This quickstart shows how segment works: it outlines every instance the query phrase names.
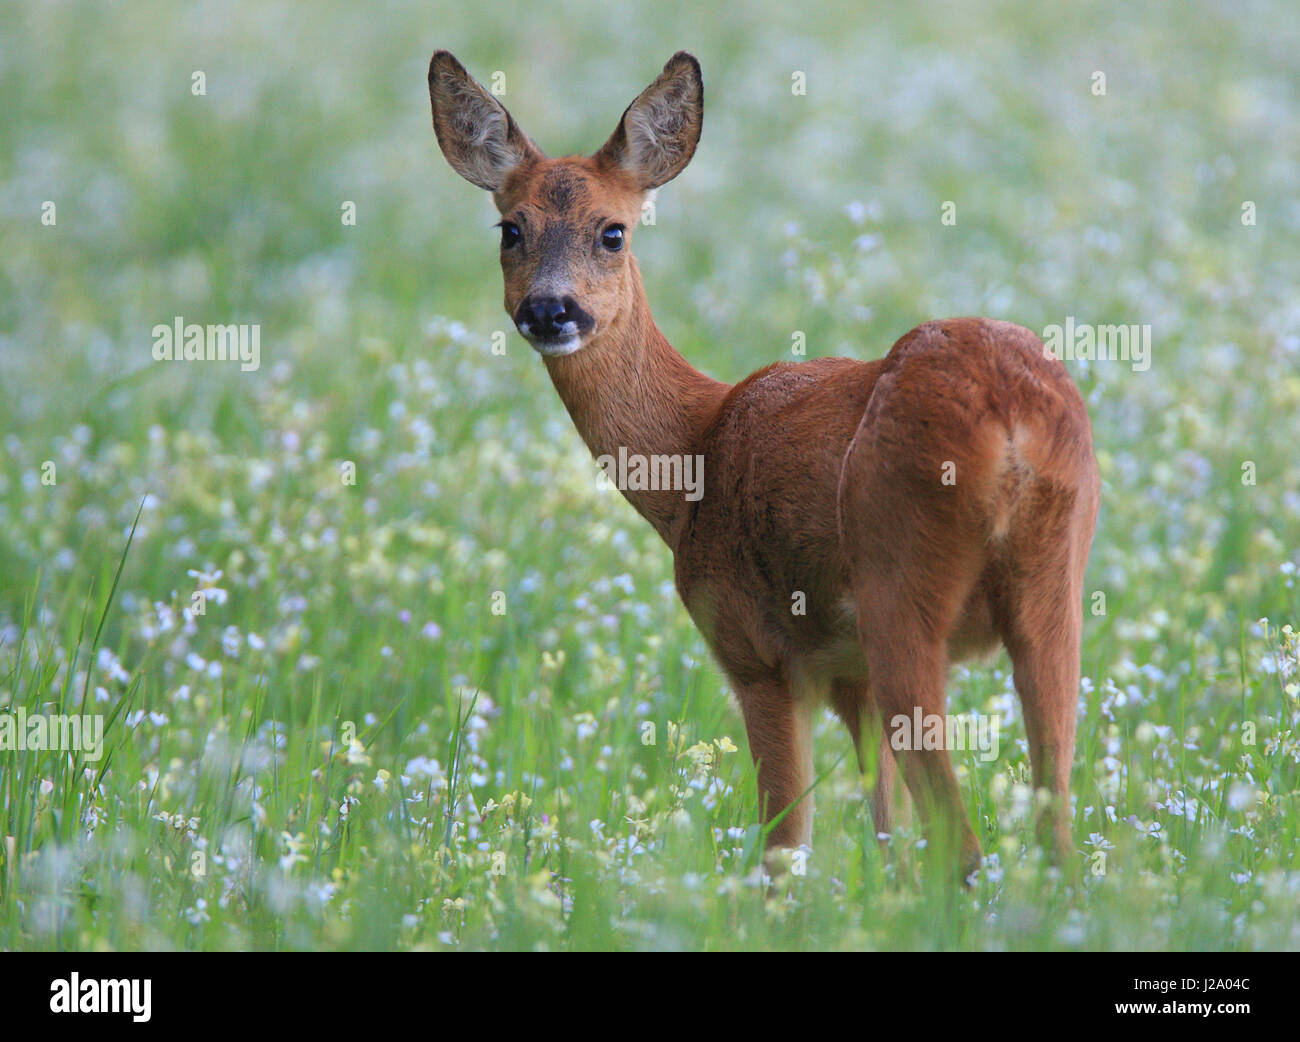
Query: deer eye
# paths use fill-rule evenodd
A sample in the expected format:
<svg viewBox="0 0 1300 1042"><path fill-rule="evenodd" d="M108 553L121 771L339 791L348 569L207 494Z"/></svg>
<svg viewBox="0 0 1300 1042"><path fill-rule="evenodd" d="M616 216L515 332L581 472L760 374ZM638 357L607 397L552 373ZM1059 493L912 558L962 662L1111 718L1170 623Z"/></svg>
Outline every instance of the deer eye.
<svg viewBox="0 0 1300 1042"><path fill-rule="evenodd" d="M624 244L625 230L623 226L615 224L610 226L603 231L601 238L602 245L607 249L613 252L622 249Z"/></svg>
<svg viewBox="0 0 1300 1042"><path fill-rule="evenodd" d="M512 247L518 243L521 237L521 232L518 226L512 222L506 221L500 222L501 236L501 248L506 249Z"/></svg>

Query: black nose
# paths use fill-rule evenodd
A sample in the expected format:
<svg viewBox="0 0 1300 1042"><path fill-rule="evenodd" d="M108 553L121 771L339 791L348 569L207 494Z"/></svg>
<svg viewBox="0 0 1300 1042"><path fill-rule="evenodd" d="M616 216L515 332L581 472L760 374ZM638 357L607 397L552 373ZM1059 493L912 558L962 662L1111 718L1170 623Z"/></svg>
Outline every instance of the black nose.
<svg viewBox="0 0 1300 1042"><path fill-rule="evenodd" d="M520 305L516 314L516 324L525 332L533 336L546 337L557 335L567 322L574 321L581 312L574 300L567 296L562 298L552 297L528 297Z"/></svg>

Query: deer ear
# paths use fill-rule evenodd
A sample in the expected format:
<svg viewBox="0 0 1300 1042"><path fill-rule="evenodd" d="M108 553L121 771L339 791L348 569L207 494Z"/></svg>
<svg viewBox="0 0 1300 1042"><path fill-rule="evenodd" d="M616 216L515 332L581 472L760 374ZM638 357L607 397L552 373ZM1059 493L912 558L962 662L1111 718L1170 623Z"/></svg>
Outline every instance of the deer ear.
<svg viewBox="0 0 1300 1042"><path fill-rule="evenodd" d="M700 137L703 112L703 86L699 62L689 53L681 50L670 59L657 79L638 96L624 113L618 127L593 158L622 168L632 176L643 190L655 189L678 175L692 158Z"/></svg>
<svg viewBox="0 0 1300 1042"><path fill-rule="evenodd" d="M527 159L541 153L519 128L505 108L470 76L458 60L448 51L440 50L433 54L428 74L433 126L441 149L449 164L464 178L479 187L492 192L498 191L511 171Z"/></svg>

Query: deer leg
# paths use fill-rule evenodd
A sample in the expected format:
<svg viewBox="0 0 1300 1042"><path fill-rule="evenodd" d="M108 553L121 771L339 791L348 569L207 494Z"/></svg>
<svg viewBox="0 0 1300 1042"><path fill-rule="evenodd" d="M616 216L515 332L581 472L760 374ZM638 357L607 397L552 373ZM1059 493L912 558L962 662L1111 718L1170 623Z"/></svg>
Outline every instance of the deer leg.
<svg viewBox="0 0 1300 1042"><path fill-rule="evenodd" d="M1074 751L1080 671L1081 613L1078 590L1059 574L1049 601L1040 594L1034 598L1013 596L1012 617L1004 638L1013 664L1015 687L1022 703L1035 791L1047 791L1052 798L1037 816L1037 838L1059 860L1064 860L1072 849L1069 783ZM1031 582L1024 588L1035 592L1045 589Z"/></svg>
<svg viewBox="0 0 1300 1042"><path fill-rule="evenodd" d="M813 779L810 706L795 697L786 683L775 677L742 686L739 697L751 753L757 767L759 804L763 822L768 824L781 817L767 836L767 848L789 848L812 844L813 797L810 789Z"/></svg>
<svg viewBox="0 0 1300 1042"><path fill-rule="evenodd" d="M870 787L873 824L877 835L892 833L895 794L896 762L869 689L865 683L855 684L841 681L834 685L831 696L833 708L844 723L851 736L860 774L868 774L868 766L864 752L864 742L874 741L878 747Z"/></svg>
<svg viewBox="0 0 1300 1042"><path fill-rule="evenodd" d="M1051 795L1036 821L1037 840L1060 862L1066 862L1072 849L1069 783L1074 752L1081 666L1082 599L1083 577L1097 511L1095 487L1089 486L1076 495L1062 496L1050 487L1036 487L1022 516L1015 520L1003 554L995 619L1013 664L1013 679L1022 704L1035 790ZM1061 533L1074 533L1073 539L1061 539Z"/></svg>
<svg viewBox="0 0 1300 1042"><path fill-rule="evenodd" d="M971 827L948 750L939 742L937 748L927 748L923 735L909 734L899 740L899 728L913 726L916 709L920 708L923 721L945 718L948 663L945 641L930 634L925 617L901 609L884 597L867 595L860 600L859 617L874 697L884 722L884 732L901 761L906 786L918 810L928 846L943 860L957 860L963 878L978 868L982 856L979 844Z"/></svg>

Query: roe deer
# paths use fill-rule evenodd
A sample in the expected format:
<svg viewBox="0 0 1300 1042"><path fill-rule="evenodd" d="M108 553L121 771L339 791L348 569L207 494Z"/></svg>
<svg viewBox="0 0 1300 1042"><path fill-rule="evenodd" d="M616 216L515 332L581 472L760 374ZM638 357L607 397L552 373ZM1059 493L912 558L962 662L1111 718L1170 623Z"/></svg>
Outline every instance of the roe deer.
<svg viewBox="0 0 1300 1042"><path fill-rule="evenodd" d="M1006 646L1024 715L1035 788L1049 793L1038 819L1039 838L1060 857L1071 849L1069 792L1080 670L1083 576L1098 511L1099 481L1086 406L1064 367L1027 328L979 317L927 322L903 336L880 361L827 358L769 365L733 386L699 373L667 342L652 317L629 243L648 193L680 174L696 150L702 127L703 89L698 60L680 51L626 110L609 140L592 156L547 157L449 52L436 52L428 73L434 131L449 165L492 196L499 213L505 306L520 332L540 355L567 411L594 456L702 459L703 496L661 486L625 488L624 495L672 549L679 595L732 684L744 716L770 848L811 844L814 710L827 701L847 726L860 759L878 757L872 799L875 828L888 833L897 760L936 857L967 875L981 859L947 749L916 748L895 754L889 736L917 710L942 718L949 662Z"/></svg>

